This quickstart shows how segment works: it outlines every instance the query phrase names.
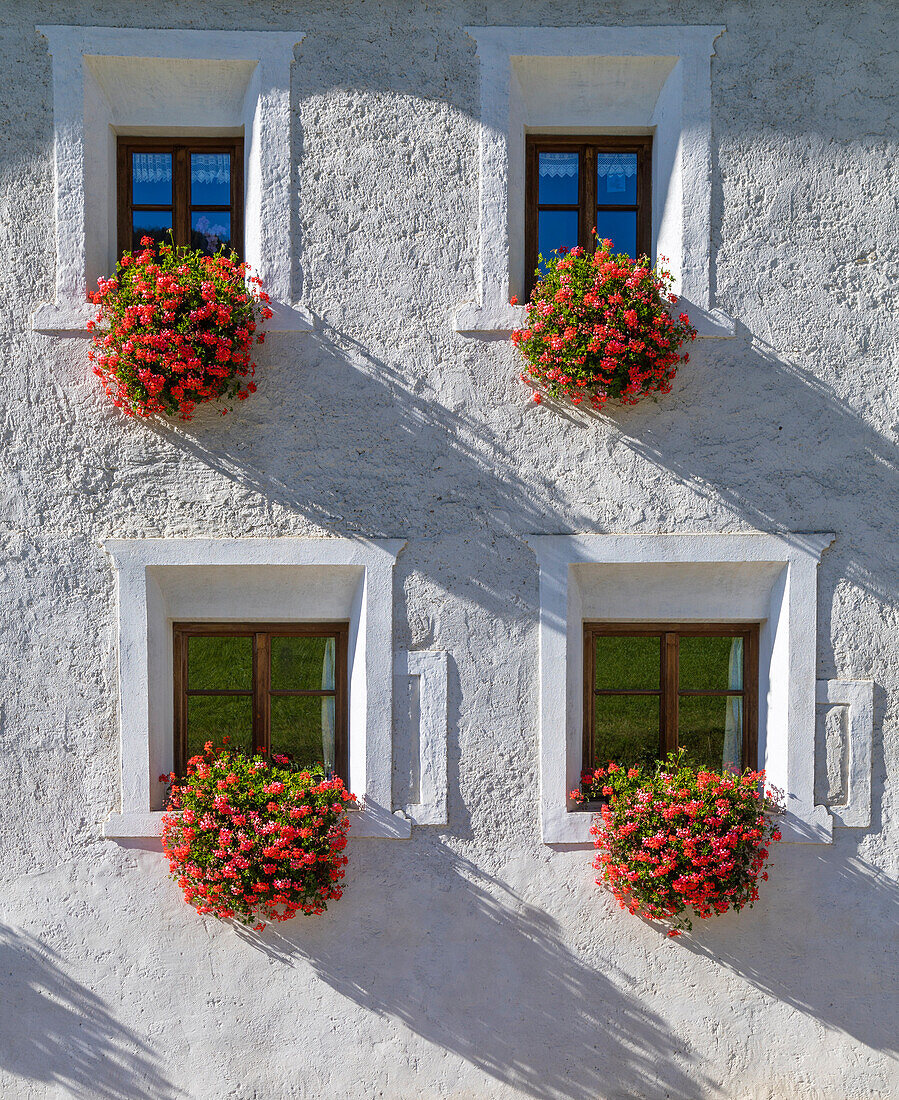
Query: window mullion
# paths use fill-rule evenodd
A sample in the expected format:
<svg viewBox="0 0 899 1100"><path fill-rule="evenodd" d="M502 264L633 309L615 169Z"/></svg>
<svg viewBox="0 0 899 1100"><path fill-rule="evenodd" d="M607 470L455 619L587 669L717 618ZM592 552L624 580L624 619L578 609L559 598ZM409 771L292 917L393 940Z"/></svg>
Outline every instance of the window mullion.
<svg viewBox="0 0 899 1100"><path fill-rule="evenodd" d="M679 670L678 653L678 635L673 632L666 632L663 636L663 681L662 704L663 716L661 734L660 756L664 758L669 753L677 751Z"/></svg>
<svg viewBox="0 0 899 1100"><path fill-rule="evenodd" d="M585 145L581 152L580 178L581 182L580 194L579 243L587 252L591 251L591 231L596 219L595 211L596 181L596 150L593 146Z"/></svg>
<svg viewBox="0 0 899 1100"><path fill-rule="evenodd" d="M176 245L187 246L190 242L190 197L189 164L190 160L188 150L182 146L176 146L173 151L173 216L174 236Z"/></svg>
<svg viewBox="0 0 899 1100"><path fill-rule="evenodd" d="M260 748L267 756L270 752L270 637L267 633L257 632L254 636L253 661L254 710L253 719L254 747Z"/></svg>

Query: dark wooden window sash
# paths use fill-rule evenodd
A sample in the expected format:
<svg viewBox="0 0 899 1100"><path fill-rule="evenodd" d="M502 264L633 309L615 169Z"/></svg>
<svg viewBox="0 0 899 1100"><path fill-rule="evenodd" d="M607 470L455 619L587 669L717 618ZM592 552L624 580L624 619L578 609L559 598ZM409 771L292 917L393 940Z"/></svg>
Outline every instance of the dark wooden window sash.
<svg viewBox="0 0 899 1100"><path fill-rule="evenodd" d="M680 696L739 696L743 697L742 769L758 767L758 688L759 674L758 653L759 623L736 623L694 624L686 623L637 625L584 622L584 714L581 770L592 770L598 765L594 760L594 701L597 695L652 695L660 698L660 722L659 759L676 750ZM595 689L595 650L594 639L599 636L639 636L660 638L660 687L656 689ZM679 639L686 636L743 637L743 690L679 689Z"/></svg>
<svg viewBox="0 0 899 1100"><path fill-rule="evenodd" d="M119 254L131 251L132 215L134 210L172 210L173 234L176 245L188 245L190 241L190 227L192 207L190 201L190 153L229 153L231 157L231 186L230 205L195 204L197 209L230 212L232 239L236 253L243 255L243 138L192 138L168 140L160 137L136 137L120 136L117 141L117 236ZM172 153L173 160L172 206L132 203L132 153L154 153Z"/></svg>
<svg viewBox="0 0 899 1100"><path fill-rule="evenodd" d="M194 623L177 622L173 624L174 670L174 769L177 775L185 774L187 758L187 700L192 695L252 696L253 746L268 755L271 750L271 711L269 703L272 696L333 696L335 700L335 771L343 780L348 780L348 622L341 621L304 624ZM271 689L270 645L272 637L336 637L335 672L335 689ZM248 637L252 638L252 687L248 689L188 689L188 639L193 636Z"/></svg>
<svg viewBox="0 0 899 1100"><path fill-rule="evenodd" d="M526 135L525 214L525 295L529 297L534 285L538 254L538 209L577 209L579 213L579 245L588 251L593 251L592 229L596 223L596 210L633 210L635 204L596 204L596 156L600 153L637 153L637 221L636 244L638 254L651 255L652 239L651 211L652 135L614 136L565 136L534 133ZM538 155L542 152L579 152L579 200L577 205L538 204Z"/></svg>

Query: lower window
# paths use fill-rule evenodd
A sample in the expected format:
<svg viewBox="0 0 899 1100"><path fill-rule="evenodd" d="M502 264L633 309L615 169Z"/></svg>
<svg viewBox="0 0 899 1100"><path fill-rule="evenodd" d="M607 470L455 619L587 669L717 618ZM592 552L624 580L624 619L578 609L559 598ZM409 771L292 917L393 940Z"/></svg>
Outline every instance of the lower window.
<svg viewBox="0 0 899 1100"><path fill-rule="evenodd" d="M189 758L203 752L206 741L220 747L227 736L229 747L245 754L285 754L297 765L320 768L328 775L348 776L347 733L348 623L248 624L174 623L174 753L176 774L183 775Z"/></svg>
<svg viewBox="0 0 899 1100"><path fill-rule="evenodd" d="M624 766L651 763L683 748L687 763L716 770L739 771L757 766L758 687L758 624L649 624L631 627L618 624L584 623L585 695L583 770L590 771L611 761Z"/></svg>

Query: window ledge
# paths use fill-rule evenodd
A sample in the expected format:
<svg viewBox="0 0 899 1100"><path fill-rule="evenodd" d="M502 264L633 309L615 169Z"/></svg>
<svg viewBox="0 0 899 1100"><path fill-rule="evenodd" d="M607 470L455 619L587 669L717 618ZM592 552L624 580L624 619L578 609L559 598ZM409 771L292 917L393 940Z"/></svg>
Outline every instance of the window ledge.
<svg viewBox="0 0 899 1100"><path fill-rule="evenodd" d="M89 303L76 303L63 304L51 303L40 305L32 316L32 330L50 336L70 336L89 337L87 322L96 316L96 307ZM311 316L302 306L273 301L270 306L274 315L264 323L261 331L266 334L286 332L293 333L303 333L312 331L313 327Z"/></svg>
<svg viewBox="0 0 899 1100"><path fill-rule="evenodd" d="M391 814L377 805L369 805L350 812L350 839L374 838L402 840L410 838L412 822L401 810ZM161 836L163 811L143 813L111 813L103 825L102 835L107 839L149 839Z"/></svg>
<svg viewBox="0 0 899 1100"><path fill-rule="evenodd" d="M514 329L524 327L527 319L526 307L521 305L513 306L506 303L496 303L489 305L466 304L459 307L454 315L453 328L462 335L477 337L487 334L491 336L509 336ZM671 308L675 314L684 310L688 313L691 322L697 330L697 338L729 339L736 337L736 321L721 310L706 310L682 298Z"/></svg>

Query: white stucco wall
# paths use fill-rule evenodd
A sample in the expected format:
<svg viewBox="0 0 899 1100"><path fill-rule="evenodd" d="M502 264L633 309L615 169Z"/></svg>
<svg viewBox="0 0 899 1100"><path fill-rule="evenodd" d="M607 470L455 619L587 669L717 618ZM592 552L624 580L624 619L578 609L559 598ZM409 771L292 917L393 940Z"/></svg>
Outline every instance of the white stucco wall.
<svg viewBox="0 0 899 1100"><path fill-rule="evenodd" d="M0 430L3 448L0 667L0 1095L6 1100L372 1098L867 1100L897 1097L897 690L897 330L889 299L897 271L895 75L897 10L890 2L611 2L587 18L610 25L726 25L711 62L711 303L736 322L735 338L698 341L670 396L595 420L528 405L510 344L456 333L452 317L477 283L479 64L467 25L572 26L586 17L575 0L529 0L501 12L482 4L163 2L149 12L104 0L7 4L0 29ZM870 824L834 828L832 843L782 845L760 903L673 942L621 911L593 885L589 847L542 843L538 803L538 566L527 536L565 533L750 532L834 532L818 570L817 679L874 682ZM407 540L394 568L393 649L447 652L446 825L412 823L409 840L351 839L346 895L323 919L292 922L255 939L195 915L169 880L155 839L104 839L103 824L120 803L115 577L101 542L117 538L300 536ZM292 294L314 317L313 332L274 334L264 346L259 392L231 415L158 428L125 422L105 400L88 368L85 342L33 332L32 313L55 296L52 65L36 24L132 25L151 20L159 27L304 32L292 71ZM445 758L421 752L407 696L395 690L392 806L414 820L441 820L440 798L423 801L421 774L441 772ZM840 801L846 722L828 717L847 695L822 688L819 801Z"/></svg>

